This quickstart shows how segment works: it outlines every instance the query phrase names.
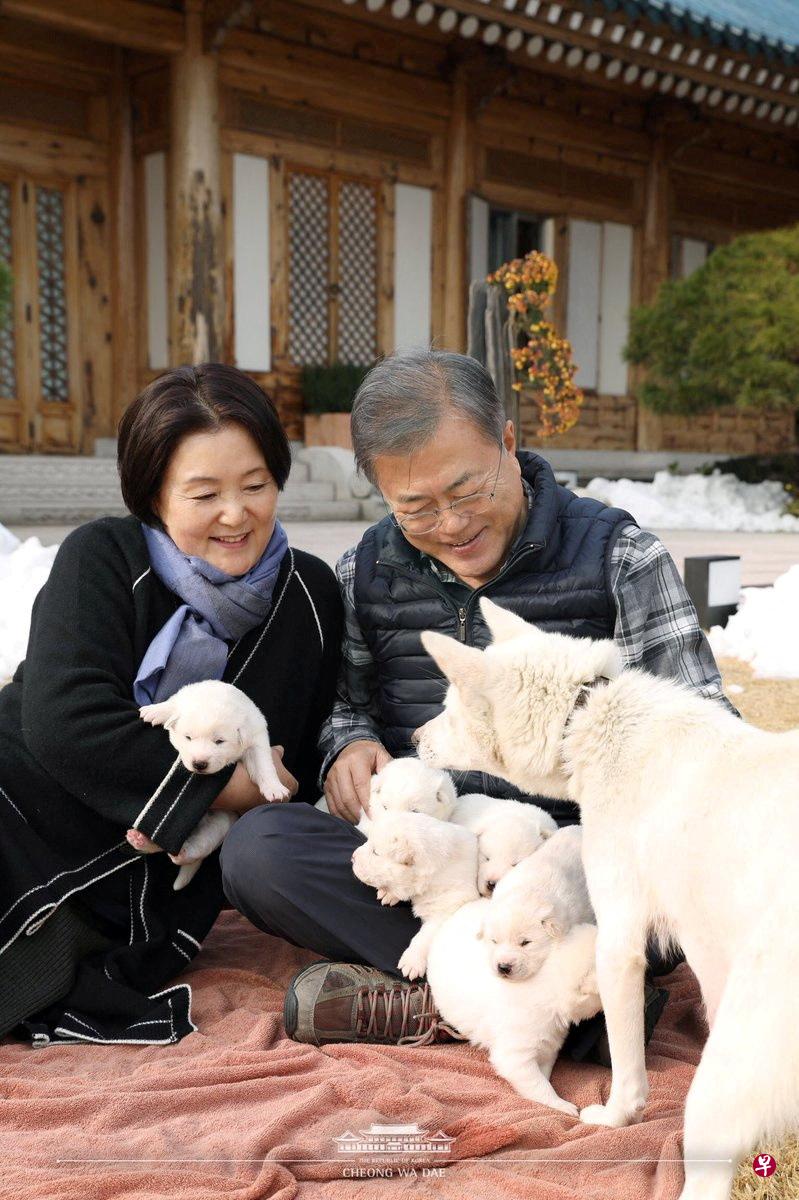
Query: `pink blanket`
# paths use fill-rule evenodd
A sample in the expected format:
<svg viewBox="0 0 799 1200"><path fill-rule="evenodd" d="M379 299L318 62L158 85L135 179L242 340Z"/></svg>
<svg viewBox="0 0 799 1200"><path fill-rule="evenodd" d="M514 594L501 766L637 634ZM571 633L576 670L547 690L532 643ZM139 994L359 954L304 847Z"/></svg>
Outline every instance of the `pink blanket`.
<svg viewBox="0 0 799 1200"><path fill-rule="evenodd" d="M696 982L686 965L667 977L672 996L646 1053L652 1092L642 1125L616 1131L591 1127L521 1098L491 1070L484 1053L462 1044L409 1048L334 1045L320 1049L291 1042L283 1033L281 1015L285 985L295 971L315 957L256 931L239 913L224 911L194 964L180 977L193 987L193 1018L200 1030L173 1047L64 1046L37 1050L6 1039L2 1049L1 1195L21 1200L265 1200L343 1200L356 1191L365 1200L397 1193L436 1197L515 1197L538 1200L676 1200L682 1183L681 1134L683 1102L706 1035ZM611 1072L600 1067L560 1061L553 1074L555 1089L581 1107L607 1098ZM372 1131L372 1126L401 1125L399 1149L388 1153L358 1150L359 1143L385 1150L392 1131Z"/></svg>

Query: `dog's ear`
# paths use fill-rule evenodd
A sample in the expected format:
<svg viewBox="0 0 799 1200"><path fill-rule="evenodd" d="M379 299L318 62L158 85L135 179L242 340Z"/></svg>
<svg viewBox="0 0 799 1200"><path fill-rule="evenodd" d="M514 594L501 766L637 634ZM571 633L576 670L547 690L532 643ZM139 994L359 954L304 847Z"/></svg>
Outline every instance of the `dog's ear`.
<svg viewBox="0 0 799 1200"><path fill-rule="evenodd" d="M428 631L421 634L422 645L450 681L459 686L476 687L483 674L482 652L436 632Z"/></svg>
<svg viewBox="0 0 799 1200"><path fill-rule="evenodd" d="M139 714L142 720L154 726L162 726L167 729L171 729L178 715L176 710L170 699L163 702L140 707Z"/></svg>
<svg viewBox="0 0 799 1200"><path fill-rule="evenodd" d="M544 903L540 905L532 914L536 920L540 921L542 928L549 938L554 939L562 936L565 931L563 922L557 916L553 905Z"/></svg>
<svg viewBox="0 0 799 1200"><path fill-rule="evenodd" d="M483 597L480 601L481 612L491 634L494 643L504 642L518 637L523 634L528 634L533 627L528 623L508 610Z"/></svg>

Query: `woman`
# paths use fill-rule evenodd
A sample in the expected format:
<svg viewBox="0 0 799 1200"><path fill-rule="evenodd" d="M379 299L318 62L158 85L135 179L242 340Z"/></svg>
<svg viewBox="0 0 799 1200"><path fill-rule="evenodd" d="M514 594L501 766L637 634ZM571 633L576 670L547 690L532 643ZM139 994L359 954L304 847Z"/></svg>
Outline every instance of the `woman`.
<svg viewBox="0 0 799 1200"><path fill-rule="evenodd" d="M224 903L217 852L208 857L187 887L175 892L175 862L187 835L211 806L240 814L264 802L241 764L210 776L189 774L177 758L165 732L139 720L139 705L164 699L187 682L216 678L237 684L264 712L280 777L300 801L317 798L317 733L333 702L341 629L341 604L333 573L322 561L289 547L275 510L290 469L289 445L272 403L249 377L229 366L208 364L169 371L143 390L121 419L118 446L122 492L132 517L93 520L66 537L34 606L27 657L0 696L0 1033L14 1031L37 1042L68 1041L171 1043L193 1030L188 984L167 985L194 957Z"/></svg>

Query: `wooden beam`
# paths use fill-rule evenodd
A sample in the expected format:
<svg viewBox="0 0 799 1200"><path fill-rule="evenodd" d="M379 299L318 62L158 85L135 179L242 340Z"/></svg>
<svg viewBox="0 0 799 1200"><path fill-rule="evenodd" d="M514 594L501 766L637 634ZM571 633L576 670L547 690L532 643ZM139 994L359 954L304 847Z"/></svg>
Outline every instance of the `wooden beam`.
<svg viewBox="0 0 799 1200"><path fill-rule="evenodd" d="M110 190L112 262L112 302L113 402L109 415L110 428L107 436L113 436L119 418L137 390L137 315L138 308L135 254L136 240L135 219L135 193L131 102L125 50L117 49L115 53L115 68L110 95Z"/></svg>
<svg viewBox="0 0 799 1200"><path fill-rule="evenodd" d="M223 352L224 322L224 251L221 212L221 166L217 56L204 53L201 4L187 4L185 50L172 59L169 214L172 287L170 307L171 359L173 365L220 360Z"/></svg>
<svg viewBox="0 0 799 1200"><path fill-rule="evenodd" d="M107 171L107 148L90 140L69 135L53 135L44 130L27 129L7 122L0 122L0 161L11 164L17 169L34 173L54 174L63 177L85 174L104 175Z"/></svg>
<svg viewBox="0 0 799 1200"><path fill-rule="evenodd" d="M184 47L183 21L180 15L168 9L136 0L115 0L111 3L99 3L95 0L3 0L3 13L48 26L57 30L85 36L103 42L151 51L162 55L179 53Z"/></svg>
<svg viewBox="0 0 799 1200"><path fill-rule="evenodd" d="M403 106L421 115L447 117L449 109L449 92L446 83L385 66L342 57L325 50L280 41L274 38L237 29L230 32L220 52L221 60L226 66L270 74L276 80L284 79L290 84L302 80L315 90L327 89L345 95L357 94L368 97L378 110ZM384 102L375 106L375 96L384 97ZM420 105L420 89L423 89L424 103Z"/></svg>
<svg viewBox="0 0 799 1200"><path fill-rule="evenodd" d="M444 348L451 351L461 351L465 348L467 303L466 259L467 253L467 197L473 180L472 148L474 141L470 110L468 80L465 64L458 64L453 75L451 111L446 150L445 183L445 271L446 285L443 322Z"/></svg>

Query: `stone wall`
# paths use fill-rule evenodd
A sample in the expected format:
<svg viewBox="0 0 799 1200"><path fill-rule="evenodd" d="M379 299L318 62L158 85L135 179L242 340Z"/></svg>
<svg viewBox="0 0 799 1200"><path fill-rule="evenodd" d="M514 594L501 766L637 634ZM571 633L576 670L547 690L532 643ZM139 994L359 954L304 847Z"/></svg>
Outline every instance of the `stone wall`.
<svg viewBox="0 0 799 1200"><path fill-rule="evenodd" d="M641 445L639 435L639 408L634 398L586 394L578 423L565 434L543 439L537 436L538 420L537 408L530 393L522 392L520 399L521 444L526 447L547 447L551 449L680 451L732 455L768 454L788 451L796 447L795 417L792 411L721 409L691 416L644 414L646 425L646 445Z"/></svg>

